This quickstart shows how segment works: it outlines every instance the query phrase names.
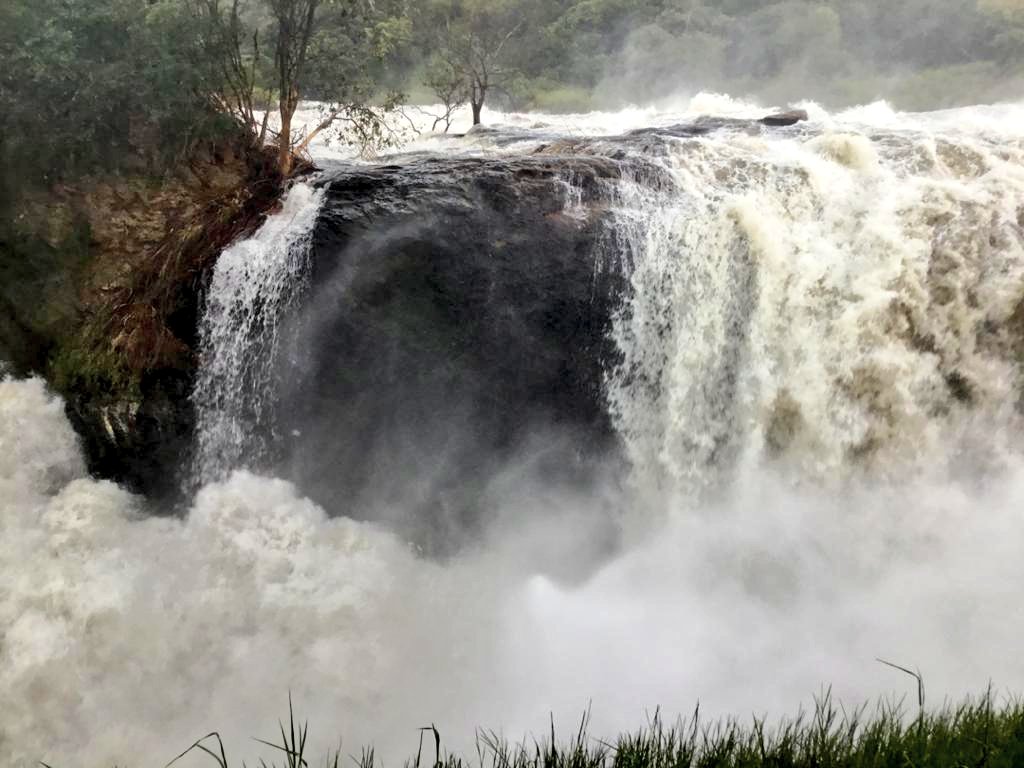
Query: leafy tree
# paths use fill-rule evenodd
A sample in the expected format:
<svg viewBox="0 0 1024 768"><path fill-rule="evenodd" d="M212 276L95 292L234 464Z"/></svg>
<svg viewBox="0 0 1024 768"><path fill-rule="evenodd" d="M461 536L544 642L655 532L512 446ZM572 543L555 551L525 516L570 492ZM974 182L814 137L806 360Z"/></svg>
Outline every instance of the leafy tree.
<svg viewBox="0 0 1024 768"><path fill-rule="evenodd" d="M409 23L400 4L379 0L264 0L273 18L269 35L275 41L273 86L278 95L279 126L277 132L279 170L286 176L292 172L296 156L303 154L316 137L338 125L363 145L385 143L391 138L385 115L398 102L399 94L392 94L375 106L372 101L377 92L374 66L394 53L409 38ZM312 126L294 126L293 121L300 100L312 97L325 103L317 123Z"/></svg>
<svg viewBox="0 0 1024 768"><path fill-rule="evenodd" d="M401 3L387 0L328 0L322 3L310 41L305 70L296 82L300 97L322 102L317 123L292 132L292 155L304 153L315 138L331 130L366 149L393 143L397 138L387 119L389 112L401 102L403 95L395 90L384 91L381 85L388 60L399 53L411 36L410 22Z"/></svg>
<svg viewBox="0 0 1024 768"><path fill-rule="evenodd" d="M206 76L205 94L214 109L233 116L244 128L253 146L262 146L266 139L270 112L268 103L260 104L258 84L266 80L265 63L261 54L259 25L251 27L243 20L244 8L239 0L186 0L199 28L198 44L204 55L195 64Z"/></svg>
<svg viewBox="0 0 1024 768"><path fill-rule="evenodd" d="M997 30L994 36L993 45L1001 63L1010 66L1016 66L1019 71L1024 60L1024 0L980 0L978 8L992 20Z"/></svg>
<svg viewBox="0 0 1024 768"><path fill-rule="evenodd" d="M410 36L403 0L26 0L8 0L0 6L0 154L8 193L26 180L48 182L102 168L111 170L143 162L155 172L171 164L200 142L237 134L240 127L254 147L276 139L282 173L291 172L295 155L303 153L314 137L339 124L358 141L381 142L389 138L381 120L390 100L378 100L383 63ZM321 99L328 103L316 126L295 126L292 121L301 98ZM268 118L270 98L276 98L280 127Z"/></svg>
<svg viewBox="0 0 1024 768"><path fill-rule="evenodd" d="M4 169L21 181L50 181L99 167L114 168L144 160L153 169L172 161L196 143L233 130L231 123L205 99L206 79L197 21L180 0L75 0L10 0L0 5L0 119Z"/></svg>
<svg viewBox="0 0 1024 768"><path fill-rule="evenodd" d="M435 131L443 124L445 134L449 130L455 113L461 106L469 101L468 82L462 71L441 55L428 64L425 79L425 83L439 101L441 112L436 115L430 130Z"/></svg>

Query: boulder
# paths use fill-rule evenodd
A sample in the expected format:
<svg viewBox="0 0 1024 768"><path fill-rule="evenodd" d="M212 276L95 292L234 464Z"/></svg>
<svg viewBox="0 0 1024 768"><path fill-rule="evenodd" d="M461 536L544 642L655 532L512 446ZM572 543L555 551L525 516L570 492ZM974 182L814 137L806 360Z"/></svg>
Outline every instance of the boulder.
<svg viewBox="0 0 1024 768"><path fill-rule="evenodd" d="M765 125L775 127L782 127L791 126L809 119L808 113L804 110L792 110L768 115L759 121Z"/></svg>

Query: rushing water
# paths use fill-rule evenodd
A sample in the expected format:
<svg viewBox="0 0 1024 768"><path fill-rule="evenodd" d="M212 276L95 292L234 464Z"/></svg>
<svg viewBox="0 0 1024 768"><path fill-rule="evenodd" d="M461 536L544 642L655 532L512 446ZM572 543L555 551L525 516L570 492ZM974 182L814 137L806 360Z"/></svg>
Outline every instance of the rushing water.
<svg viewBox="0 0 1024 768"><path fill-rule="evenodd" d="M742 469L782 465L796 477L834 484L862 471L877 479L895 479L940 466L972 476L1019 452L1019 343L1010 318L1021 311L1024 259L1020 219L1024 204L1024 151L1018 141L883 129L868 132L830 131L781 141L742 136L730 141L682 140L672 144L667 162L679 189L654 197L640 185L622 186L623 234L639 257L632 273L633 299L623 309L615 334L626 361L611 377L611 402L635 468L667 479L687 498L710 485L733 480Z"/></svg>
<svg viewBox="0 0 1024 768"><path fill-rule="evenodd" d="M373 740L392 763L415 748L418 727L434 721L451 747L465 747L475 725L500 728L511 737L574 719L591 702L596 732L608 733L640 723L646 707L688 712L699 699L707 712L790 712L826 683L848 702L906 690L906 681L875 661L878 656L923 669L932 700L996 686L1024 691L1019 589L1024 580L1024 444L1020 413L1024 286L1024 136L1019 108L981 108L917 117L873 106L835 117L813 110L813 126L761 135L739 130L663 141L664 152L648 160L672 180L667 188L641 175L612 184L613 232L607 243L629 266L630 294L612 324L621 359L605 373L608 405L632 471L626 488L609 481L569 492L513 467L491 497L496 510L479 540L444 563L420 557L384 526L334 516L304 498L300 487L242 470L262 448L251 438L279 404L266 401L280 318L300 296L307 247L322 199L311 186L299 185L259 233L221 255L203 319L203 368L197 388L201 487L183 519L148 518L144 500L89 477L61 408L37 380L0 382L0 762L16 765L163 764L199 736L218 728L239 760L257 751L247 737L271 735L291 691L322 747L342 736L348 753ZM600 134L679 117L631 113L591 118L509 117L538 134ZM482 133L475 151L518 152L538 143L527 134L518 144L489 149ZM615 535L594 522L594 508L617 510ZM571 189L566 204L571 215L584 215Z"/></svg>
<svg viewBox="0 0 1024 768"><path fill-rule="evenodd" d="M292 302L302 293L307 273L310 241L324 192L300 182L286 194L281 211L271 217L253 237L233 244L221 254L214 269L200 325L200 350L203 360L194 394L199 421L194 475L198 481L221 479L225 473L260 458L265 449L261 437L263 428L272 428L272 411L276 404L268 401L275 360L279 352L279 320Z"/></svg>

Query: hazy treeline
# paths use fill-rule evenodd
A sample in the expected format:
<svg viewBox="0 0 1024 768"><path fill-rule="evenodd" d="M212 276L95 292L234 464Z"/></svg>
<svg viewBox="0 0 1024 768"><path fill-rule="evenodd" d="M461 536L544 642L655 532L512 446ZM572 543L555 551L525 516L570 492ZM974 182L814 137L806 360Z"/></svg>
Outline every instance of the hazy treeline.
<svg viewBox="0 0 1024 768"><path fill-rule="evenodd" d="M1024 90L1024 0L373 0L6 0L0 7L0 151L7 180L115 165L125 159L159 168L196 142L234 129L228 104L234 84L226 70L223 41L229 37L238 44L230 63L247 77L256 101L275 105L277 19L284 6L305 4L315 8L316 23L297 81L301 97L357 106L390 100L437 101L439 94L455 102L486 101L490 106L571 111L662 99L716 89L775 103L811 98L832 106L888 98L900 107L918 109L1019 97Z"/></svg>
<svg viewBox="0 0 1024 768"><path fill-rule="evenodd" d="M481 0L480 5L503 10L509 19L523 20L518 43L508 49L520 77L511 81L509 90L520 107L577 109L650 101L712 89L779 102L811 98L836 106L885 98L906 109L921 109L1014 98L1024 93L1024 0ZM439 27L453 3L434 0L432 18L418 28Z"/></svg>

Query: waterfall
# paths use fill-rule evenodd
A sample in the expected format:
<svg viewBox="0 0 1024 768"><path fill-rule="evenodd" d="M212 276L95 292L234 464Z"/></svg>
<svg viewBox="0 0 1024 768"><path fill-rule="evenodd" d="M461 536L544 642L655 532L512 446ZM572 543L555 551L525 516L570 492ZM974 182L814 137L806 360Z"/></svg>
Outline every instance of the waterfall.
<svg viewBox="0 0 1024 768"><path fill-rule="evenodd" d="M984 689L1024 691L1020 586L1024 581L1024 408L1024 111L976 107L933 116L899 114L877 107L779 131L725 124L704 137L604 136L630 116L544 117L544 125L604 138L578 150L612 172L587 182L568 173L534 218L522 217L506 184L515 157L526 158L524 185L541 171L530 146L490 151L475 167L438 150L428 166L392 157L374 188L364 166L345 167L327 208L322 189L300 182L258 232L225 250L214 269L199 328L202 358L193 400L198 414L197 490L183 516L159 516L144 498L90 475L63 403L38 379L0 382L0 765L115 765L136 755L164 762L215 728L233 760L256 765L291 696L318 757L339 742L372 744L390 765L415 751L420 726L434 721L453 754L471 752L479 726L517 737L577 720L592 701L591 734L602 739L643 722L644 711L687 712L699 699L702 717L782 715L826 686L844 704L901 699L908 679L875 661L880 657L923 669L932 703ZM571 355L595 362L586 389L626 455L628 483L617 456L596 458L591 473L566 477L542 440L501 456L500 473L473 497L486 514L460 551L445 560L422 556L384 515L356 521L351 494L327 492L319 503L289 464L267 461L284 415L298 411L324 433L306 454L310 479L330 481L365 455L375 472L367 493L397 520L423 496L436 498L435 470L463 433L445 432L419 464L403 459L411 420L430 438L462 394L439 375L434 400L417 399L415 384L459 365L472 379L506 427L524 422L523 403L563 386L575 398L584 388L560 367ZM324 389L277 386L292 367L290 330L300 308L324 327L302 341L335 367L308 376ZM528 313L534 329L592 320L606 345L544 346L518 322ZM494 381L525 375L518 363L532 354L558 375L508 405ZM458 359L451 328L509 327L483 361ZM469 178L483 167L501 207L462 227L487 201ZM375 361L354 405L342 373ZM351 437L355 425L366 435L391 429L382 453ZM599 232L591 240L538 238L538 220L550 233ZM551 422L574 403L552 399ZM333 419L333 408L366 421ZM323 451L333 439L351 452Z"/></svg>
<svg viewBox="0 0 1024 768"><path fill-rule="evenodd" d="M282 348L281 323L286 312L305 287L313 230L324 196L323 190L301 181L289 190L279 212L272 214L255 234L230 246L220 256L213 271L199 327L201 362L194 393L197 416L197 443L193 474L196 481L205 482L223 477L227 471L260 461L269 448L268 438L274 438L274 394L275 366L287 350Z"/></svg>
<svg viewBox="0 0 1024 768"><path fill-rule="evenodd" d="M624 360L608 377L609 404L640 482L667 486L691 500L734 481L741 468L775 463L799 477L829 484L863 471L891 479L946 460L963 465L957 454L972 439L972 462L994 463L1021 418L1014 408L1021 393L1021 375L1009 325L1024 303L1024 243L1020 219L1024 206L1024 151L1019 144L905 130L871 134L847 132L756 138L741 132L721 137L670 140L663 162L676 189L660 194L630 180L619 185L616 228L632 255L631 296L617 316L614 333Z"/></svg>
<svg viewBox="0 0 1024 768"><path fill-rule="evenodd" d="M560 178L565 214L584 223L597 195L607 197L611 215L608 234L594 258L596 272L612 263L627 276L629 293L614 318L612 336L622 358L606 370L605 398L638 486L659 488L694 501L728 488L745 469L771 463L802 479L833 484L863 472L893 478L949 459L981 433L984 452L972 451L979 463L998 461L1021 389L1019 360L1007 326L1023 301L1018 288L1024 272L1020 212L1024 205L1023 148L988 135L902 123L895 127L844 126L759 134L724 124L713 136L664 136L631 147L620 179L602 181L600 192L585 191L571 171ZM303 291L312 232L324 191L299 183L258 233L226 250L216 265L200 327L203 360L195 392L198 421L196 478L207 481L266 457L275 435L273 392L283 354L280 322ZM623 144L596 142L592 151L620 157Z"/></svg>

